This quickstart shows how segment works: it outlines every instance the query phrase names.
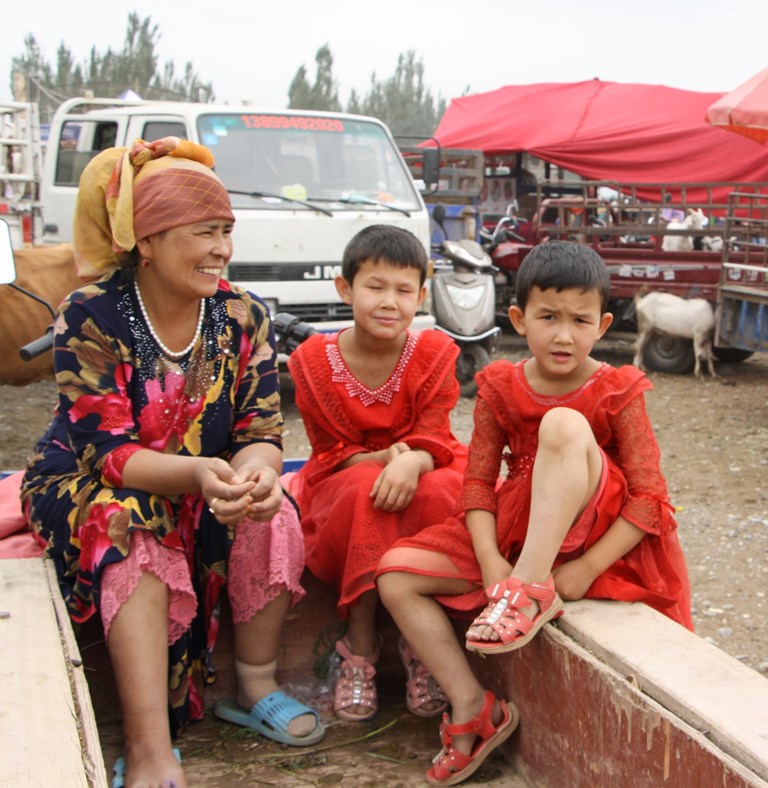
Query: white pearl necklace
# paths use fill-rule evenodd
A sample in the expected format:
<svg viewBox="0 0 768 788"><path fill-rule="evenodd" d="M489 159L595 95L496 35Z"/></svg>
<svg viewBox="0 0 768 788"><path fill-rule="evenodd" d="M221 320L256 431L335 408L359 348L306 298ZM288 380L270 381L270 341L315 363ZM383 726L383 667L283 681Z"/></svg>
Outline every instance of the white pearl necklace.
<svg viewBox="0 0 768 788"><path fill-rule="evenodd" d="M164 355L172 360L176 360L180 359L189 353L194 347L200 337L205 311L205 298L201 299L197 325L195 333L190 343L182 350L178 352L171 351L160 339L150 319L142 298L138 283L134 281L135 290L139 306L145 322L152 337Z"/></svg>

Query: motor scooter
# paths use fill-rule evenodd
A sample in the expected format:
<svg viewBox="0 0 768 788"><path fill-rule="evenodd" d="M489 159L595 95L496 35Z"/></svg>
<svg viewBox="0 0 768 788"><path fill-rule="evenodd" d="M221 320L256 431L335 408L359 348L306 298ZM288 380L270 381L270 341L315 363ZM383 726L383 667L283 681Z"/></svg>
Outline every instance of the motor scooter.
<svg viewBox="0 0 768 788"><path fill-rule="evenodd" d="M469 397L476 395L475 374L489 363L496 348L501 331L495 323L495 274L498 270L493 264L490 257L477 242L469 239L450 240L444 224L446 207L439 203L434 206L432 218L443 233L443 240L433 244L433 251L436 255L434 274L432 280L432 300L437 329L454 339L460 348L460 353L456 366L456 375L459 382L462 396Z"/></svg>
<svg viewBox="0 0 768 788"><path fill-rule="evenodd" d="M517 204L516 200L508 206L505 215L500 218L492 230L480 228L480 241L483 249L490 257L496 268L495 282L496 286L496 318L504 324L508 323L508 311L515 295L516 273L520 263L520 246L529 244L528 240L521 234L522 230L517 213Z"/></svg>

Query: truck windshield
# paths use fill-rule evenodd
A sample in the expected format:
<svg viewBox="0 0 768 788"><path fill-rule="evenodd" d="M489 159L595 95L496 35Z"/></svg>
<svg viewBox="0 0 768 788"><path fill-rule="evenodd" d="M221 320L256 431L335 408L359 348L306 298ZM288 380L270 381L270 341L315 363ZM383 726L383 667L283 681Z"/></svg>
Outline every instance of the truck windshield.
<svg viewBox="0 0 768 788"><path fill-rule="evenodd" d="M268 208L310 210L302 205L268 196L278 194L293 200L321 203L332 210L372 210L380 203L402 210L418 210L419 202L411 177L391 139L379 124L352 117L290 114L245 114L233 112L201 115L198 120L199 140L212 150L216 161L215 169L229 191L249 194L231 194L233 207L239 209Z"/></svg>

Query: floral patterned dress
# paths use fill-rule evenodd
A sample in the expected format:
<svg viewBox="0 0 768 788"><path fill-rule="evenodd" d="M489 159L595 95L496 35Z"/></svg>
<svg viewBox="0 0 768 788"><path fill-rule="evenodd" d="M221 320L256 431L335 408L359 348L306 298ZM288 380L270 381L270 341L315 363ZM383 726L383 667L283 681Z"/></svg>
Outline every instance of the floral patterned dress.
<svg viewBox="0 0 768 788"><path fill-rule="evenodd" d="M65 300L56 323L54 356L59 398L55 415L28 465L22 487L22 505L32 527L55 565L65 600L74 622L83 622L100 609L101 580L106 566L124 560L130 548L129 533L139 530L153 534L161 544L185 555L198 603L193 625L170 647L172 723L174 728L201 714L201 703L189 678L192 664L202 659L206 680L213 681L209 658L216 632L216 598L226 578L226 560L235 532L215 520L199 494L166 497L121 486L122 469L133 452L146 448L175 455L229 458L241 448L262 441L281 447L282 429L274 332L263 301L221 280L216 295L206 299L201 336L191 351L177 362L166 359L151 336L137 301L132 270L120 270L75 292Z"/></svg>

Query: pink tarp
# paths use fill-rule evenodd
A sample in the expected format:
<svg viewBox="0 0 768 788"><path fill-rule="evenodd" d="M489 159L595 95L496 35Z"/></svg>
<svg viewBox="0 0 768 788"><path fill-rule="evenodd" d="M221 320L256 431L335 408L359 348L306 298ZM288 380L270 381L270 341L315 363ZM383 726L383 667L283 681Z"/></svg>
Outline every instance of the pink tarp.
<svg viewBox="0 0 768 788"><path fill-rule="evenodd" d="M624 84L594 80L575 83L549 83L503 87L494 91L453 99L434 134L443 147L481 150L488 154L527 152L589 179L634 182L725 182L768 181L768 157L765 150L742 138L712 127L705 120L708 108L724 94L692 92L658 85Z"/></svg>

